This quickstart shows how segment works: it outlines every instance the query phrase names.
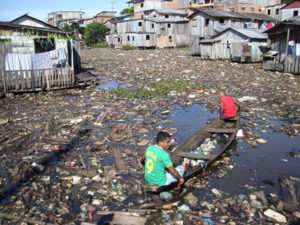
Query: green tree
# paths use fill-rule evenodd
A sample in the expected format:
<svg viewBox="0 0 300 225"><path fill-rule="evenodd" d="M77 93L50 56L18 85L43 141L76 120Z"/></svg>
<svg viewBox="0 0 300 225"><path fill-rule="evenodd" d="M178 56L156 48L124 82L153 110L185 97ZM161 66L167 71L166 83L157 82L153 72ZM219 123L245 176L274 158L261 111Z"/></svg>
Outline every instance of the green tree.
<svg viewBox="0 0 300 225"><path fill-rule="evenodd" d="M77 31L80 27L78 23L74 22L70 25L68 24L64 24L63 29L64 30L68 32L73 32Z"/></svg>
<svg viewBox="0 0 300 225"><path fill-rule="evenodd" d="M75 31L79 29L79 27L80 27L78 23L74 22L72 22L72 25L71 23L70 28L73 30L71 31Z"/></svg>
<svg viewBox="0 0 300 225"><path fill-rule="evenodd" d="M64 24L63 29L63 30L67 32L71 32L72 30L72 29L69 24Z"/></svg>
<svg viewBox="0 0 300 225"><path fill-rule="evenodd" d="M84 36L84 41L86 45L90 46L92 45L100 42L104 42L105 38L105 34L110 30L105 25L97 22L98 23L92 23L87 25L85 29Z"/></svg>
<svg viewBox="0 0 300 225"><path fill-rule="evenodd" d="M79 27L78 31L79 31L80 34L84 34L85 30L85 27Z"/></svg>
<svg viewBox="0 0 300 225"><path fill-rule="evenodd" d="M132 6L133 7L125 8L120 12L120 15L122 15L134 13L134 7Z"/></svg>

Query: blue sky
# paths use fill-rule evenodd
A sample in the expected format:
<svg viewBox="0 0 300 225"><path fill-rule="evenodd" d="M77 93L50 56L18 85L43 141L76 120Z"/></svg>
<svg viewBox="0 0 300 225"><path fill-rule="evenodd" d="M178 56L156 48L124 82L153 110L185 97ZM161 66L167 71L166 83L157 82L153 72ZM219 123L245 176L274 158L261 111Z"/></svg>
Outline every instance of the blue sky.
<svg viewBox="0 0 300 225"><path fill-rule="evenodd" d="M0 0L0 21L10 21L28 12L30 16L34 17L43 21L47 21L46 20L48 13L55 11L77 11L81 10L85 12L85 16L88 17L95 15L100 12L103 11L111 10L113 6L114 11L120 12L124 8L128 7L127 2L130 0L46 0L48 1L42 0Z"/></svg>

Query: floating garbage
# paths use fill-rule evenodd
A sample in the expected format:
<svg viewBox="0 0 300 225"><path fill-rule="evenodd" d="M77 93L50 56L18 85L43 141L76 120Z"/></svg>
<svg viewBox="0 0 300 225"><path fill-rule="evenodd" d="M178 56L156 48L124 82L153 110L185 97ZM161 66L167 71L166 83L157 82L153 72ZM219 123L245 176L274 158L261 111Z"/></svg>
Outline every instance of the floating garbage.
<svg viewBox="0 0 300 225"><path fill-rule="evenodd" d="M286 223L287 221L285 216L271 209L267 209L269 210L264 211L264 215L272 219L277 222L282 223Z"/></svg>
<svg viewBox="0 0 300 225"><path fill-rule="evenodd" d="M169 201L173 198L172 194L169 192L161 192L160 195L160 197L162 200Z"/></svg>
<svg viewBox="0 0 300 225"><path fill-rule="evenodd" d="M42 172L44 170L44 166L40 164L33 162L31 165L34 169L35 170L39 172Z"/></svg>
<svg viewBox="0 0 300 225"><path fill-rule="evenodd" d="M179 211L184 212L188 212L190 210L189 206L188 206L184 204L179 207L178 208Z"/></svg>
<svg viewBox="0 0 300 225"><path fill-rule="evenodd" d="M190 153L199 154L209 155L216 149L217 141L218 140L213 140L209 138L206 138L202 144ZM199 159L200 160L190 159L184 158L184 163L188 164L188 162L190 162L190 166L195 167L199 166L199 165L204 163L206 161Z"/></svg>

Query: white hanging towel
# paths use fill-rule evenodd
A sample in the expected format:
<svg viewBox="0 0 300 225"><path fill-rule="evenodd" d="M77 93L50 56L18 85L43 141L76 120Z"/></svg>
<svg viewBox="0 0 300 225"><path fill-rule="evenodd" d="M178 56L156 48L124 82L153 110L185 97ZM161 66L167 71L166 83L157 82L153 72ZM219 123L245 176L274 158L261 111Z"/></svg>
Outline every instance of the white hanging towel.
<svg viewBox="0 0 300 225"><path fill-rule="evenodd" d="M26 70L30 70L32 69L32 65L31 54L23 54L7 53L5 56L5 70L8 71L15 71Z"/></svg>
<svg viewBox="0 0 300 225"><path fill-rule="evenodd" d="M52 63L51 56L50 52L43 52L45 53L41 53L33 54L32 57L32 66L34 70L47 69L52 69Z"/></svg>
<svg viewBox="0 0 300 225"><path fill-rule="evenodd" d="M64 48L61 48L57 49L57 56L59 64L60 63L62 63L66 62L67 58L66 53Z"/></svg>

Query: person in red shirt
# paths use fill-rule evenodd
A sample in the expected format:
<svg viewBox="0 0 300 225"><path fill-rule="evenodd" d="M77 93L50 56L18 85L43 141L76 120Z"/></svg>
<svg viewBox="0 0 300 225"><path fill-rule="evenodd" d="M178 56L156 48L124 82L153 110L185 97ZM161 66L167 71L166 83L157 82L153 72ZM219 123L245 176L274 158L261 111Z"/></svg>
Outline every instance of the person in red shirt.
<svg viewBox="0 0 300 225"><path fill-rule="evenodd" d="M225 91L219 91L219 99L221 104L220 109L220 113L218 117L220 118L220 117L225 120L228 120L236 116L237 112L241 110L241 106L240 103L233 98L229 96L226 96L226 95ZM238 109L235 107L238 106Z"/></svg>

